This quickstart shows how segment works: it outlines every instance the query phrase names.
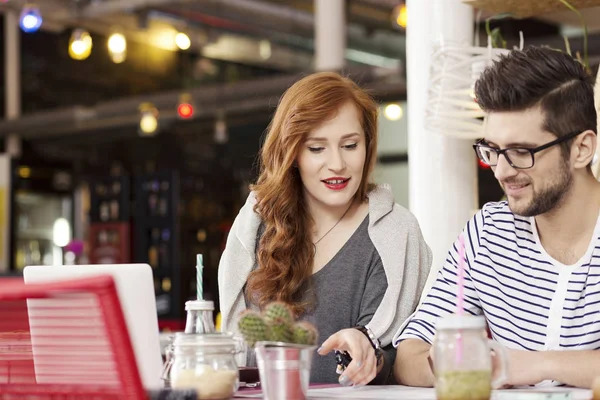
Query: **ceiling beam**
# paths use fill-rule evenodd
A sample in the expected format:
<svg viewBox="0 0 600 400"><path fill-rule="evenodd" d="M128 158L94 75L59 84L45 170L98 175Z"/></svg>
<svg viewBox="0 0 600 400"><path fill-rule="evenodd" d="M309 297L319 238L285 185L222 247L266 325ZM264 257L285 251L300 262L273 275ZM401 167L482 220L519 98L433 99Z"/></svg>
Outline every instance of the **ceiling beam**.
<svg viewBox="0 0 600 400"><path fill-rule="evenodd" d="M182 91L170 91L103 102L91 107L74 107L22 115L21 119L0 121L0 137L14 133L26 139L75 134L127 126L131 127L137 125L140 117L139 110L140 103L150 102L159 110L161 121L177 120L176 109ZM273 109L275 108L282 93L302 76L298 74L293 74L236 83L214 85L195 88L189 91L195 103L195 119L207 119L214 118L220 113L237 115ZM374 95L389 98L404 98L406 93L405 83L397 76L394 80L378 78L376 69L369 68L346 72Z"/></svg>

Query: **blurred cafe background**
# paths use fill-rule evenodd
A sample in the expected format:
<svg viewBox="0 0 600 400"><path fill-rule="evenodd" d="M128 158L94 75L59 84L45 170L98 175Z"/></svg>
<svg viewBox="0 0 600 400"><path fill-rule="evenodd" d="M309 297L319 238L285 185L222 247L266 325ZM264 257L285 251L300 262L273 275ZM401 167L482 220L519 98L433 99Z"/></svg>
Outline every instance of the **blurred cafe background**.
<svg viewBox="0 0 600 400"><path fill-rule="evenodd" d="M375 180L391 184L398 203L410 208L410 185L427 185L431 172L423 167L428 157L436 157L436 146L409 155L409 140L408 119L411 105L407 100L407 63L421 51L415 44L407 47L406 31L409 8L399 0L0 0L0 276L1 285L18 278L25 265L121 263L143 262L152 265L160 328L179 331L185 323L184 301L195 297L195 254L204 254L204 296L215 301L218 313L217 267L229 229L257 172L256 152L281 94L296 80L314 71L328 69L343 71L372 93L380 104L380 138ZM569 10L533 18L494 20L494 27L500 27L509 46L518 43L520 31L531 44L564 45L564 35L570 36L573 50L581 49L582 27ZM476 206L503 196L490 171L479 165L474 155L466 161L474 179L467 197L477 198ZM597 66L600 55L600 12L594 7L586 15L589 25L589 58ZM485 39L485 24L490 12L475 13L471 22ZM424 27L435 22L423 20Z"/></svg>

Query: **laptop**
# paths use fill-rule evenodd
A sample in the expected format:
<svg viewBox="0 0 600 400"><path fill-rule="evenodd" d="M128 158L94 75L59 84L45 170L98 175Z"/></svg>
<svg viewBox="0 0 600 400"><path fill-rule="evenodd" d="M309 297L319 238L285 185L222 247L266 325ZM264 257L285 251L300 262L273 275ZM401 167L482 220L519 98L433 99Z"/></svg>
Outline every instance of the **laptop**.
<svg viewBox="0 0 600 400"><path fill-rule="evenodd" d="M110 275L114 279L139 371L143 385L148 389L162 388L163 384L161 379L162 365L162 360L159 341L159 331L152 270L148 264L123 264L113 265L100 265L39 266L26 266L23 273L25 283L40 283L59 280L65 280L102 275ZM35 357L35 332L32 327L32 342Z"/></svg>

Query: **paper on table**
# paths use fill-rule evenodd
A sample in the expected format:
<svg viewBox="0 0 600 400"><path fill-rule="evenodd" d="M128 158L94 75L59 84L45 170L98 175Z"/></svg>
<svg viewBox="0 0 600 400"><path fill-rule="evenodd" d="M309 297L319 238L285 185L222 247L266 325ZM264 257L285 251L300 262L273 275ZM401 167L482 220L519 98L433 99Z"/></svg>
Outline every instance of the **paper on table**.
<svg viewBox="0 0 600 400"><path fill-rule="evenodd" d="M434 389L430 388L419 388L403 386L393 386L380 386L348 387L320 388L309 389L308 394L308 399L312 400L331 399L364 399L373 400L371 399L384 400L391 399L395 400L399 398L405 399L424 400L436 400ZM261 398L262 394L238 392L235 398Z"/></svg>
<svg viewBox="0 0 600 400"><path fill-rule="evenodd" d="M543 388L534 388L501 390L495 391L492 397L492 400L592 400L592 391L587 389L563 387L545 387Z"/></svg>
<svg viewBox="0 0 600 400"><path fill-rule="evenodd" d="M313 389L309 389L308 395L308 399L313 400L337 399L388 400L404 399L409 400L436 400L435 390L432 388L420 388L397 385L390 385L386 386L344 387ZM537 388L527 389L503 390L493 391L492 400L515 400L519 399L536 400L551 400L555 399L566 400L590 400L592 397L592 391L584 389L552 387L541 389ZM262 394L250 393L247 394L239 393L235 397L246 398L261 398ZM556 396L564 393L566 396Z"/></svg>
<svg viewBox="0 0 600 400"><path fill-rule="evenodd" d="M435 390L431 388L422 388L394 385L387 386L366 386L357 388L355 387L343 387L323 389L315 389L309 390L309 399L335 399L339 398L350 399L361 399L370 400L374 399L383 400L391 399L426 400L436 400Z"/></svg>

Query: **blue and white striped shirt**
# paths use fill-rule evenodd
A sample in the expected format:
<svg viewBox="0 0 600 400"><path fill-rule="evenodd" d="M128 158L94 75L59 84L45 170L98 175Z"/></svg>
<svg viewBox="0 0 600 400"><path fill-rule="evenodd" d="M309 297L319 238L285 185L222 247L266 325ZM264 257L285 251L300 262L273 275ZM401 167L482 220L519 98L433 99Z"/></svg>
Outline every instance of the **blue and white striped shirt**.
<svg viewBox="0 0 600 400"><path fill-rule="evenodd" d="M572 265L565 265L553 259L542 247L533 217L520 217L511 212L506 202L487 203L467 224L464 231L466 264L464 278L465 312L475 315L484 315L494 340L511 349L534 350L591 350L600 349L600 223L597 222L593 237L586 253L578 262ZM458 240L454 244L430 291L408 324L393 338L396 346L404 339L418 338L432 344L438 318L456 311Z"/></svg>

